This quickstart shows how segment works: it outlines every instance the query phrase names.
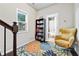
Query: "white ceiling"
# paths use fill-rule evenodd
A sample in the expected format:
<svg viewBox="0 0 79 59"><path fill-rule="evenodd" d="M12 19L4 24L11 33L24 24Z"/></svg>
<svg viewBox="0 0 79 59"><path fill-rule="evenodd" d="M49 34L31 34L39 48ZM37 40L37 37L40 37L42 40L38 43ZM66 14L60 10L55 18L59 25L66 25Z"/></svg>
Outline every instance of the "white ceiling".
<svg viewBox="0 0 79 59"><path fill-rule="evenodd" d="M33 8L37 10L41 10L42 9L50 6L54 4L55 3L28 3L28 5L29 5Z"/></svg>

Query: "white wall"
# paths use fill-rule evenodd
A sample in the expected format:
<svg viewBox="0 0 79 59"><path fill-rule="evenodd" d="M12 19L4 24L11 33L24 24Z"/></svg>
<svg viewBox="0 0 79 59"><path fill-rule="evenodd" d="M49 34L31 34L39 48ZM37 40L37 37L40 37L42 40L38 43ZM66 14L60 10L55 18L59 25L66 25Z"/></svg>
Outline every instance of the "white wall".
<svg viewBox="0 0 79 59"><path fill-rule="evenodd" d="M16 21L16 9L18 8L23 10L27 12L28 12L28 33L27 31L25 32L18 33L18 37L17 42L18 46L20 46L33 40L34 40L34 35L35 37L34 33L35 35L35 25L36 11L35 10L26 4L22 3L17 3L19 4L15 3L9 3L11 4L5 3L7 4L0 4L0 19L1 19L7 23L11 25L14 24L12 22ZM7 51L13 50L12 49L13 46L12 45L13 42L11 41L13 40L12 37L12 33L11 32L7 30ZM4 27L0 26L0 48L2 52L3 50L3 41L4 43L3 39L4 41L3 36L3 28Z"/></svg>
<svg viewBox="0 0 79 59"><path fill-rule="evenodd" d="M57 13L58 15L58 21L57 19L58 23L57 28L58 26L57 30L58 32L59 28L64 27L74 27L74 15L75 17L74 12L74 4L70 3L71 4L65 3L58 3L60 4L55 4L47 8L43 9L39 11L38 11L37 15L38 13L37 18L38 18L42 16L45 18L46 18L46 16ZM63 21L66 20L66 22Z"/></svg>
<svg viewBox="0 0 79 59"><path fill-rule="evenodd" d="M77 4L74 4L74 6L75 12L74 10L75 14L75 28L77 28L77 43L78 45L75 45L75 50L79 56L79 46L78 48L79 45L79 3L75 3Z"/></svg>
<svg viewBox="0 0 79 59"><path fill-rule="evenodd" d="M79 41L79 3L76 3L75 6L75 27L76 27L78 32L77 33L77 37Z"/></svg>
<svg viewBox="0 0 79 59"><path fill-rule="evenodd" d="M65 26L69 27L67 26L71 27L75 26L73 24L74 16L73 18L74 14L74 7L73 9L74 5L73 4L61 3L59 4L55 4L47 8L43 9L39 11L38 11L37 15L38 14L37 18L42 17L40 16L47 17L45 16L53 14L58 13L59 19L58 19L60 27ZM66 23L64 23L64 20L66 20ZM62 26L62 24L63 24L63 25Z"/></svg>

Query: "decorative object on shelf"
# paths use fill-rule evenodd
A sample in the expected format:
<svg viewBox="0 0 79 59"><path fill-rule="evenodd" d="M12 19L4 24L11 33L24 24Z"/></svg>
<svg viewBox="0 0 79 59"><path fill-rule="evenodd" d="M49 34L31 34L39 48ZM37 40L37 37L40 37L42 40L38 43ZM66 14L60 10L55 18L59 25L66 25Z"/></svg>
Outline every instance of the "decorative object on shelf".
<svg viewBox="0 0 79 59"><path fill-rule="evenodd" d="M40 18L42 19L37 19L36 22L36 30L35 39L41 41L41 42L45 42L45 32L46 26L46 22L44 18Z"/></svg>

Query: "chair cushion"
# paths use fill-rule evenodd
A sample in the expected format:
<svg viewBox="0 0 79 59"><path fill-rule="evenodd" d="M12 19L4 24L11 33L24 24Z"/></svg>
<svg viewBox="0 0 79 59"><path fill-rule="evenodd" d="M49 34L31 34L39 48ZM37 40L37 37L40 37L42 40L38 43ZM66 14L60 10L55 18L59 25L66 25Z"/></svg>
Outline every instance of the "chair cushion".
<svg viewBox="0 0 79 59"><path fill-rule="evenodd" d="M61 34L61 37L65 40L69 41L69 39L72 35L72 33L68 33L70 34Z"/></svg>
<svg viewBox="0 0 79 59"><path fill-rule="evenodd" d="M69 48L69 42L64 40L56 40L55 43L60 46L62 47Z"/></svg>

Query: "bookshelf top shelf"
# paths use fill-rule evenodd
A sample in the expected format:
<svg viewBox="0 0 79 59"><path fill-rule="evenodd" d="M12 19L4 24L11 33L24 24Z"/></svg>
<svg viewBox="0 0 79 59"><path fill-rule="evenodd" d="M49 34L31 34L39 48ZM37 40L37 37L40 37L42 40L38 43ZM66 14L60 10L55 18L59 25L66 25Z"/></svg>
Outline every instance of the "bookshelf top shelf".
<svg viewBox="0 0 79 59"><path fill-rule="evenodd" d="M37 25L43 25L45 23L37 23Z"/></svg>
<svg viewBox="0 0 79 59"><path fill-rule="evenodd" d="M43 21L45 19L38 19L35 21Z"/></svg>

